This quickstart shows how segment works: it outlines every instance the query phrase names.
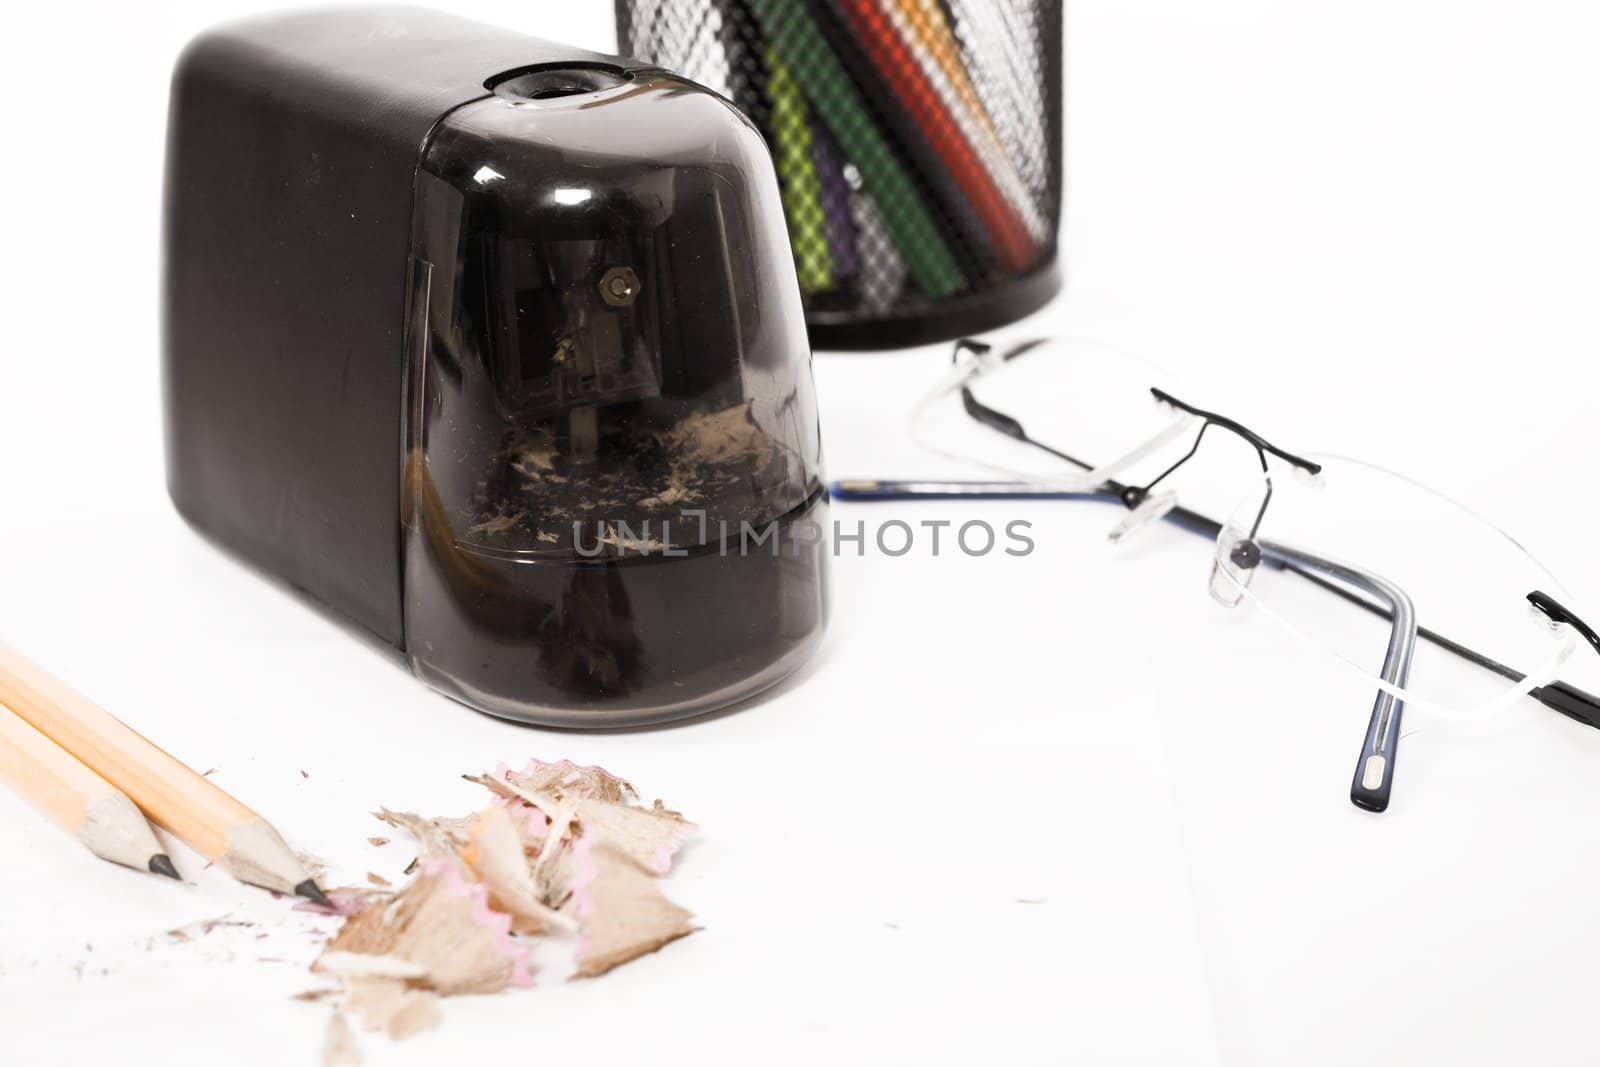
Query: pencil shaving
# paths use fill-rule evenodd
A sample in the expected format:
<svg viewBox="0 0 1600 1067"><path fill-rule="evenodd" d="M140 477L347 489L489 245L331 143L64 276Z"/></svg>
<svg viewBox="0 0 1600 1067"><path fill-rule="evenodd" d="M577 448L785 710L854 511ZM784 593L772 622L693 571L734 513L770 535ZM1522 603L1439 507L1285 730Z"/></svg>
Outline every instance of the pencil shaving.
<svg viewBox="0 0 1600 1067"><path fill-rule="evenodd" d="M388 978L360 978L347 983L345 1012L360 1019L367 1031L383 1031L392 1039L398 1040L434 1026L442 1021L438 995L430 991L414 988L401 980Z"/></svg>
<svg viewBox="0 0 1600 1067"><path fill-rule="evenodd" d="M579 766L568 760L549 763L533 758L522 771L514 771L502 765L496 771L496 777L531 793L547 795L557 801L567 798L585 798L616 802L637 799L637 793L632 784L597 766Z"/></svg>
<svg viewBox="0 0 1600 1067"><path fill-rule="evenodd" d="M512 929L518 934L539 934L557 930L575 930L575 923L544 903L531 871L523 837L504 806L491 806L484 811L468 830L471 843L462 855L488 889L492 906L510 915L513 921Z"/></svg>
<svg viewBox="0 0 1600 1067"><path fill-rule="evenodd" d="M518 771L501 764L491 775L462 776L488 789L494 800L474 816L433 818L381 808L374 816L414 838L419 853L403 886L390 890L381 876L368 876L374 884L332 893L345 921L312 968L342 985L341 1017L357 1020L362 1029L399 1039L441 1023L441 998L468 993L493 993L534 983L530 948L537 939L572 944L572 977L594 978L694 932L691 912L667 898L657 877L668 872L694 824L658 800L646 807L631 783L599 767L534 760ZM330 1026L325 1055L349 1055L348 1043Z"/></svg>
<svg viewBox="0 0 1600 1067"><path fill-rule="evenodd" d="M313 971L327 974L344 981L362 978L377 978L406 980L427 978L427 968L423 965L398 956L370 954L329 949L313 965Z"/></svg>
<svg viewBox="0 0 1600 1067"><path fill-rule="evenodd" d="M679 814L659 806L649 809L633 805L582 798L575 804L575 815L586 836L597 836L651 872L662 874L669 872L674 856L684 840L696 828Z"/></svg>
<svg viewBox="0 0 1600 1067"><path fill-rule="evenodd" d="M769 439L756 422L748 401L713 413L695 413L682 421L664 436L670 444L694 458L711 463L726 463L732 460L760 453L769 447Z"/></svg>
<svg viewBox="0 0 1600 1067"><path fill-rule="evenodd" d="M324 1040L322 1060L324 1067L358 1067L363 1061L359 1045L344 1013L335 1010L330 1016Z"/></svg>
<svg viewBox="0 0 1600 1067"><path fill-rule="evenodd" d="M465 829L470 819L436 818L427 818L410 813L391 811L385 807L373 814L383 822L410 835L419 847L419 861L424 862L437 858L454 855L463 841Z"/></svg>
<svg viewBox="0 0 1600 1067"><path fill-rule="evenodd" d="M463 874L464 866L457 860L446 859L426 863L417 877L386 902L377 902L348 919L328 947L328 953L396 957L422 968L408 978L443 995L496 992L511 984L531 984L531 971L526 949L509 942L510 917L487 906L487 888Z"/></svg>
<svg viewBox="0 0 1600 1067"><path fill-rule="evenodd" d="M583 929L577 956L577 976L595 977L693 932L692 913L666 898L652 874L610 841L585 836L578 844L578 880L572 892L572 907Z"/></svg>

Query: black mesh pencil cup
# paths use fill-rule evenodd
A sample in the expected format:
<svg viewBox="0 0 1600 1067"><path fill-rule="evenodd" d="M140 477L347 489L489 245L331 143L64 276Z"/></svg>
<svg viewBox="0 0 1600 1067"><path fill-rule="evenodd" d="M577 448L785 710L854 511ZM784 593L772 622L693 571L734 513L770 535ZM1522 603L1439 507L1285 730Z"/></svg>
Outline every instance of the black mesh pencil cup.
<svg viewBox="0 0 1600 1067"><path fill-rule="evenodd" d="M733 100L762 132L777 164L786 219L812 342L823 348L882 348L924 343L992 329L1037 309L1058 290L1057 233L1061 204L1061 1L1057 0L616 0L620 49L689 77Z"/></svg>

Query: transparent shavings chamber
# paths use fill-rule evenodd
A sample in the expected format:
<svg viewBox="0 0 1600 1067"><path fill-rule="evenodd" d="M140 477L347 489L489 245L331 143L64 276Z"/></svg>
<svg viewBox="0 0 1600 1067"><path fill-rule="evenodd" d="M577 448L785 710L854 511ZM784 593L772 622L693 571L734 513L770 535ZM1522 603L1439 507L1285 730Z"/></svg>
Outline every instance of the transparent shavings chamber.
<svg viewBox="0 0 1600 1067"><path fill-rule="evenodd" d="M825 621L824 493L806 333L772 167L761 137L716 96L666 74L593 64L518 72L493 84L493 93L448 113L425 146L416 177L406 345L407 374L402 498L406 651L417 673L437 689L499 716L560 725L610 725L670 719L713 709L761 690L793 671L819 640Z"/></svg>

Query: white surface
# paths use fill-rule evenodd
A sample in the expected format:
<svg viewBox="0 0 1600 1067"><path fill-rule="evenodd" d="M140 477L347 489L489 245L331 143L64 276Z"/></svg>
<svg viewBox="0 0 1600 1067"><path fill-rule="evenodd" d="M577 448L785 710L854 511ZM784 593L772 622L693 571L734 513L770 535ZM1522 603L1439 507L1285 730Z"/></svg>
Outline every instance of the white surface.
<svg viewBox="0 0 1600 1067"><path fill-rule="evenodd" d="M1201 592L1206 549L1173 534L1119 560L1103 546L1106 511L985 504L971 514L1035 522L1032 558L842 557L834 571L836 610L827 648L793 684L737 714L651 732L588 735L512 727L452 705L315 611L234 563L184 528L163 495L157 377L155 256L166 71L181 41L237 5L41 5L8 29L4 350L0 360L0 634L261 809L299 846L336 862L345 878L397 873L411 853L366 846L375 805L458 812L479 799L456 775L535 755L603 762L703 824L670 887L705 930L599 981L447 1003L444 1027L399 1045L365 1040L370 1064L431 1064L490 1054L524 1061L1277 1064L1592 1064L1600 913L1589 900L1600 865L1600 735L1532 706L1475 735L1414 722L1390 813L1363 815L1344 799L1371 692L1284 645L1218 626ZM1592 609L1600 602L1592 470L1600 209L1594 102L1600 99L1600 10L1579 2L1094 2L1076 3L1069 18L1069 296L1017 332L1064 331L1116 341L1228 389L1285 443L1381 457L1501 515ZM177 847L188 889L101 865L11 796L0 801L0 1025L7 1063L314 1064L327 1008L291 1001L325 922L228 883ZM932 352L817 359L831 474L910 473L896 414L943 357ZM487 21L602 48L610 43L609 3L456 4ZM940 505L837 507L836 518L916 521L968 514ZM264 923L175 942L166 929L228 914ZM1600 689L1600 665L1582 658L1568 680Z"/></svg>

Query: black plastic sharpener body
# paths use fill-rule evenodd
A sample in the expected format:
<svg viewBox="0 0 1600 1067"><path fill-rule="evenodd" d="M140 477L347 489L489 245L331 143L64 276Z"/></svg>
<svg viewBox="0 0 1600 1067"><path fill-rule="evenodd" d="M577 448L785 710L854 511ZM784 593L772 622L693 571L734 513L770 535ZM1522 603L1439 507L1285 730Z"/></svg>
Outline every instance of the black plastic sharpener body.
<svg viewBox="0 0 1600 1067"><path fill-rule="evenodd" d="M681 717L721 707L777 682L810 655L825 626L825 498L809 353L775 177L760 135L719 96L648 65L560 46L414 8L364 8L270 17L221 28L192 42L175 72L169 126L164 242L163 342L169 488L180 513L203 532L404 652L421 678L464 703L510 718L564 725L616 725Z"/></svg>

